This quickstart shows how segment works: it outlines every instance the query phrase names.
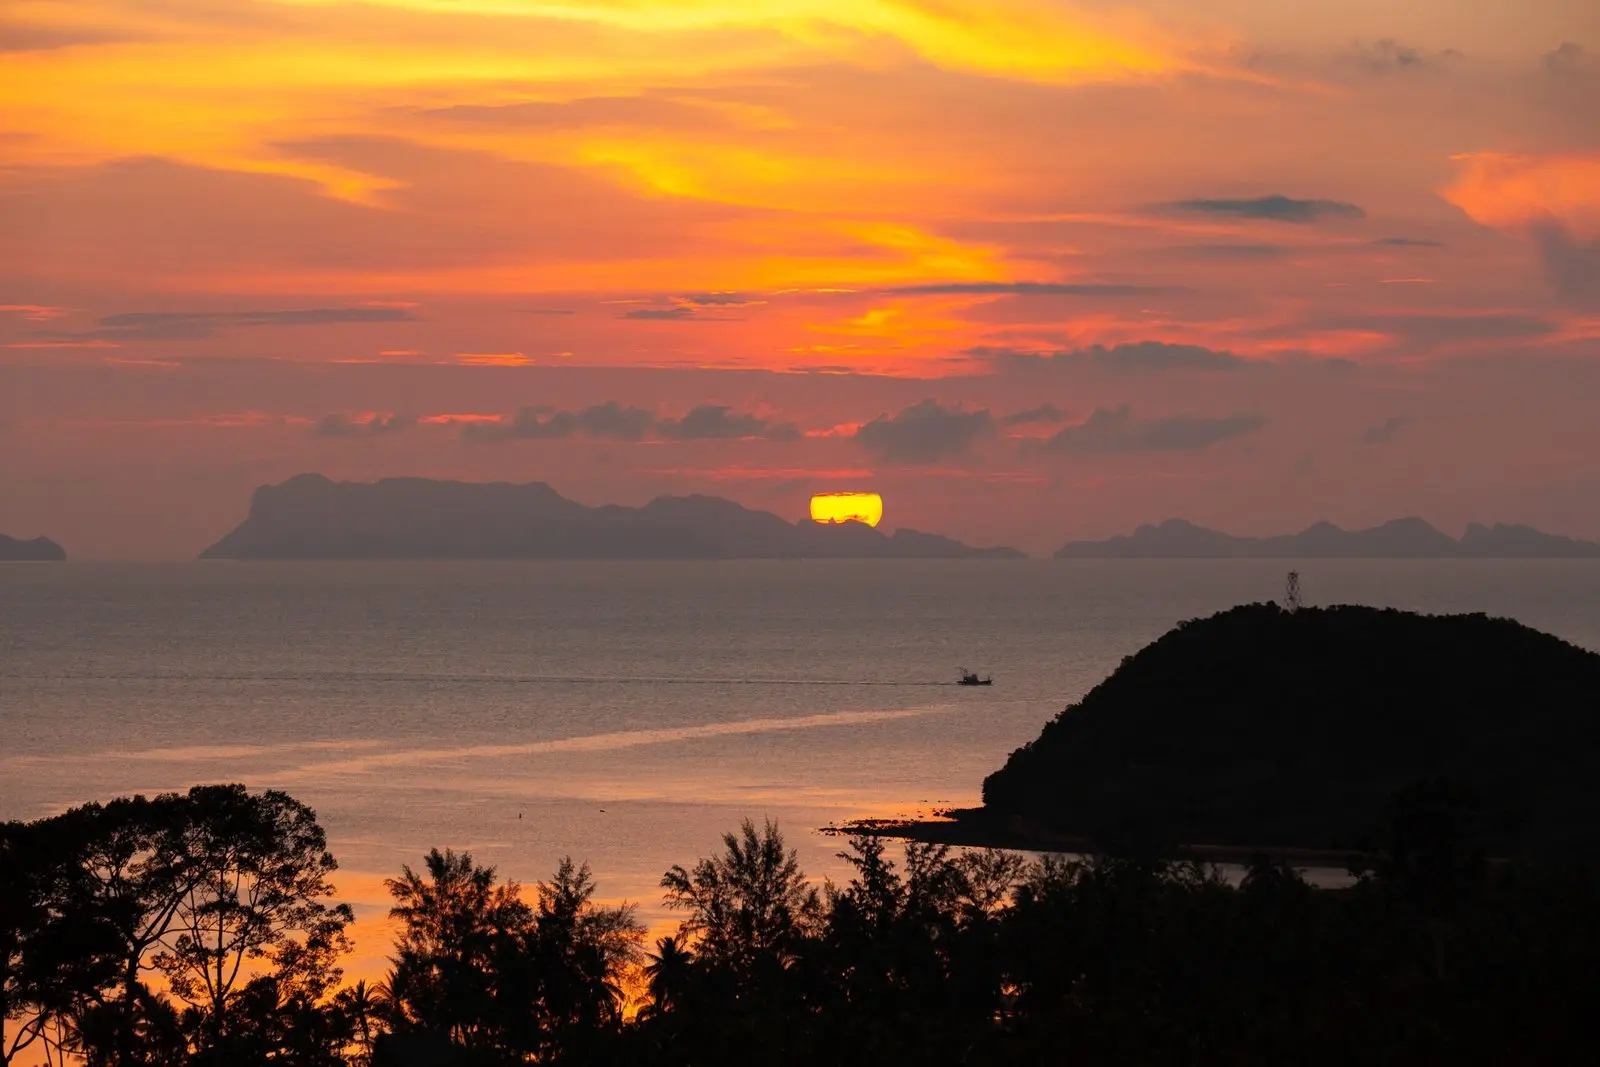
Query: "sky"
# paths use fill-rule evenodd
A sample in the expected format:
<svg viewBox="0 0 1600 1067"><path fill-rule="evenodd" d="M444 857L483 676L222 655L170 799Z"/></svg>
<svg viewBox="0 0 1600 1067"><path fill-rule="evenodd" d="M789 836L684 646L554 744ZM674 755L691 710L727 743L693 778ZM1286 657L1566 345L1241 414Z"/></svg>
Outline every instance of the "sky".
<svg viewBox="0 0 1600 1067"><path fill-rule="evenodd" d="M252 488L310 470L349 481L404 475L546 483L589 505L700 491L800 519L813 492L877 491L885 522L1038 552L1174 516L1253 534L1419 515L1456 534L1467 521L1520 522L1600 538L1600 5L1582 0L740 0L8 0L0 20L0 533L53 536L77 558L190 558L244 517Z"/></svg>

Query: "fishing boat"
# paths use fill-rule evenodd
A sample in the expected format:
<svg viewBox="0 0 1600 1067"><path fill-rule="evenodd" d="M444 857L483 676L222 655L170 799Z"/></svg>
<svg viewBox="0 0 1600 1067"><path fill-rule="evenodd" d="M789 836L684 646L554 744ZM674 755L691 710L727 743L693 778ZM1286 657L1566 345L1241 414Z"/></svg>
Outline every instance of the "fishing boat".
<svg viewBox="0 0 1600 1067"><path fill-rule="evenodd" d="M992 677L987 675L981 676L962 667L958 684L964 686L991 686L993 682Z"/></svg>

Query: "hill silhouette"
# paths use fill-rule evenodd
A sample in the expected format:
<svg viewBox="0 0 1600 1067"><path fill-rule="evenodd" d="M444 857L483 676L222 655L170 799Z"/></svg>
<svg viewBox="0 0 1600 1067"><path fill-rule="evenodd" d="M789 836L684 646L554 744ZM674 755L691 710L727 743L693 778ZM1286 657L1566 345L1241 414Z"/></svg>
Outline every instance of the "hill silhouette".
<svg viewBox="0 0 1600 1067"><path fill-rule="evenodd" d="M28 540L23 540L0 534L0 561L58 562L67 560L65 550L55 542L43 536Z"/></svg>
<svg viewBox="0 0 1600 1067"><path fill-rule="evenodd" d="M1485 839L1498 849L1595 849L1600 843L1600 656L1514 622L1480 615L1434 616L1350 606L1289 612L1270 604L1245 606L1181 625L1131 657L1078 703L1067 708L983 782L984 808L967 816L978 823L1047 835L1078 835L1096 840L1315 848L1351 848L1396 792L1429 780L1459 783L1479 799Z"/></svg>
<svg viewBox="0 0 1600 1067"><path fill-rule="evenodd" d="M720 498L698 495L658 498L639 508L612 505L589 507L563 497L547 484L469 483L412 478L385 479L374 483L334 482L318 474L306 474L255 490L248 519L200 555L212 559L658 559L799 558L1022 558L1024 554L1010 548L973 548L939 535L901 528L890 535L860 523L818 524L806 518L797 523Z"/></svg>
<svg viewBox="0 0 1600 1067"><path fill-rule="evenodd" d="M1600 558L1600 544L1546 533L1528 526L1499 524L1489 527L1473 522L1459 541L1421 519L1413 517L1394 520L1372 528L1350 531L1327 522L1317 523L1298 533L1263 537L1240 537L1199 526L1182 519L1170 519L1157 525L1140 525L1132 535L1119 535L1103 541L1069 541L1054 554L1057 559L1082 558Z"/></svg>

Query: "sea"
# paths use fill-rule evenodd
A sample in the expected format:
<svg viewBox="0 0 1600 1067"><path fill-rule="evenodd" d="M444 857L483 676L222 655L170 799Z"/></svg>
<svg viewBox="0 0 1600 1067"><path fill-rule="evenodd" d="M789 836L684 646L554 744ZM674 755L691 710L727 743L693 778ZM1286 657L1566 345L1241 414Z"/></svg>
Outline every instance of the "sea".
<svg viewBox="0 0 1600 1067"><path fill-rule="evenodd" d="M1177 623L1243 603L1282 599L1290 563L1277 561L1036 561L0 564L0 819L37 819L87 801L223 781L284 790L315 808L340 867L335 884L357 913L351 976L380 976L391 940L384 881L434 847L461 850L525 885L550 875L564 855L589 864L605 901L631 900L654 929L672 923L658 890L663 871L711 854L742 819L775 820L813 878L843 878L842 840L818 829L847 819L921 814L978 803L984 776L1138 649ZM1489 612L1600 651L1600 561L1317 561L1297 564L1306 604L1359 603L1433 612ZM961 667L994 676L992 688L954 685Z"/></svg>

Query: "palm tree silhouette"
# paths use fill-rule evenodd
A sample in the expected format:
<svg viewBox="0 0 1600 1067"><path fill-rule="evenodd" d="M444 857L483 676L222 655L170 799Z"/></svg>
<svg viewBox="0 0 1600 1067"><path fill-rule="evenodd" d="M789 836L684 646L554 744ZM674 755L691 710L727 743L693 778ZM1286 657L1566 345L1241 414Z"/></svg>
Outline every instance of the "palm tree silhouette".
<svg viewBox="0 0 1600 1067"><path fill-rule="evenodd" d="M384 993L369 986L364 978L342 992L338 999L342 1008L353 1025L356 1032L362 1058L369 1060L372 1054L374 1040L373 1025L382 1017Z"/></svg>
<svg viewBox="0 0 1600 1067"><path fill-rule="evenodd" d="M651 1001L640 1013L642 1018L653 1018L672 1010L681 1002L692 971L694 957L685 945L681 934L658 938L655 952L646 955L648 961L643 969Z"/></svg>

